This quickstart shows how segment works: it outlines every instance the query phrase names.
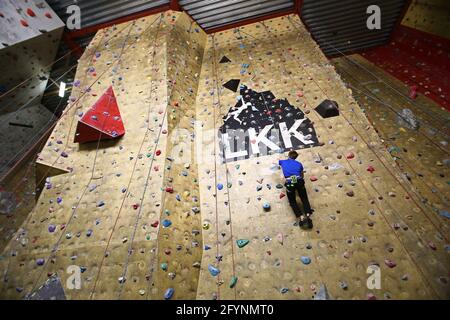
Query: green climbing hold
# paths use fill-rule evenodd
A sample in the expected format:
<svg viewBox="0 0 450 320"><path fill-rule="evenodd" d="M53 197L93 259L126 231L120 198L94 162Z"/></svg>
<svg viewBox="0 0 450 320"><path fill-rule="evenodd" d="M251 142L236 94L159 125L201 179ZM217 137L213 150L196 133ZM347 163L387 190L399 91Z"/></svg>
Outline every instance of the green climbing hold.
<svg viewBox="0 0 450 320"><path fill-rule="evenodd" d="M161 263L161 268L163 271L167 271L168 267L168 264L166 263Z"/></svg>
<svg viewBox="0 0 450 320"><path fill-rule="evenodd" d="M232 183L228 183L227 186L229 188L233 187L232 186Z"/></svg>
<svg viewBox="0 0 450 320"><path fill-rule="evenodd" d="M237 245L239 248L243 248L245 246L249 243L249 240L243 239L239 239L237 240L236 241Z"/></svg>
<svg viewBox="0 0 450 320"><path fill-rule="evenodd" d="M230 282L229 288L230 286L230 288L234 288L235 284L236 285L238 278L235 276L233 276Z"/></svg>

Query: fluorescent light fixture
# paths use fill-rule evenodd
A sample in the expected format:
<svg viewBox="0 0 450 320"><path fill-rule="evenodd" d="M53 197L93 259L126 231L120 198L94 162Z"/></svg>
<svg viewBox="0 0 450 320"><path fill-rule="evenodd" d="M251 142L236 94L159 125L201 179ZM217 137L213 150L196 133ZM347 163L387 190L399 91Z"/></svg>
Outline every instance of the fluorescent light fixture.
<svg viewBox="0 0 450 320"><path fill-rule="evenodd" d="M60 84L59 91L59 97L64 97L65 92L66 84L65 82L61 82Z"/></svg>

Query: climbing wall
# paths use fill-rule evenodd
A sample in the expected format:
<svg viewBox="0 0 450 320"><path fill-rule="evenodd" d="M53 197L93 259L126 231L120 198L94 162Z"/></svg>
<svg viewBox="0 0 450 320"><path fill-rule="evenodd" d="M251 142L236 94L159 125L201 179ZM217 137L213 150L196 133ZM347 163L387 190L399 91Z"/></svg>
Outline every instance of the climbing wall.
<svg viewBox="0 0 450 320"><path fill-rule="evenodd" d="M208 36L196 107L203 149L199 166L201 207L204 246L197 299L311 299L323 285L334 299L413 299L448 298L448 226L444 218L430 212L402 180L382 142L341 80L296 16L291 15ZM299 158L305 166L306 186L314 212L314 229L306 232L295 225L295 218L286 199L277 159L287 156L273 151L264 156L224 163L221 154L218 131L242 92L234 92L222 86L231 79L237 79L249 89L275 96L266 103L268 115L279 99L287 99L291 105L301 109L312 122L318 139L322 145L301 149ZM325 99L336 100L340 111L339 117L323 119L313 109ZM381 290L367 289L367 267L378 265L381 271ZM262 111L252 109L255 127ZM231 62L219 63L225 55ZM277 138L268 134L268 141ZM263 93L258 100L265 100Z"/></svg>
<svg viewBox="0 0 450 320"><path fill-rule="evenodd" d="M448 1L444 0L413 0L402 21L403 25L429 33L450 39L450 5Z"/></svg>
<svg viewBox="0 0 450 320"><path fill-rule="evenodd" d="M43 0L29 1L18 1L6 0L0 2L0 60L2 64L2 70L0 77L0 145L2 151L0 158L0 177L4 176L26 150L30 149L54 120L52 113L40 104L43 93L47 86L55 86L48 78L57 53L61 36L65 25Z"/></svg>
<svg viewBox="0 0 450 320"><path fill-rule="evenodd" d="M394 160L333 67L320 51L295 14L207 36L184 14L169 11L99 31L80 60L69 105L53 131L38 159L39 176L46 182L36 206L2 254L0 297L21 299L58 276L68 299L309 299L325 286L333 299L391 299L448 298L448 223L424 205L409 184L405 184ZM126 132L122 138L82 144L73 143L77 122L110 86L113 87ZM314 230L299 229L287 200L277 160L285 157L290 141L298 150L306 171L307 189L314 212ZM220 131L228 126L244 134L244 143L236 142L245 152L227 158L231 144ZM313 109L326 99L337 101L340 116L324 119ZM381 273L381 289L367 289L368 266L379 266ZM70 266L81 266L81 288L72 290L67 286ZM275 144L282 142L282 150Z"/></svg>
<svg viewBox="0 0 450 320"><path fill-rule="evenodd" d="M413 189L419 196L422 202L437 215L444 215L449 202L447 191L449 171L447 128L450 116L447 111L423 95L419 94L415 100L408 98L410 89L401 82L357 54L350 56L333 59L333 64L363 109L371 124L375 126L387 149L403 173L403 182L411 184ZM408 126L402 119L402 111L405 107L411 110L418 124L416 128Z"/></svg>
<svg viewBox="0 0 450 320"><path fill-rule="evenodd" d="M45 1L41 0L2 0L0 4L0 49L5 47L12 46L18 43L35 37L54 30L63 28L64 24Z"/></svg>
<svg viewBox="0 0 450 320"><path fill-rule="evenodd" d="M170 273L178 273L173 281L179 284L181 293L194 297L198 270L176 260L193 253L193 258L199 258L201 247L192 243L201 243L201 234L192 233L192 229L199 229L200 217L186 217L184 210L188 205L177 205L178 191L184 199L189 198L195 207L196 188L189 185L196 178L196 165L188 160L181 164L175 161L170 169L170 153L189 152L174 148L178 143L177 130L184 134L193 130L191 122L193 103L197 89L196 77L200 72L205 34L184 15L170 11L99 31L80 60L73 91L69 97L70 103L39 156L38 167L46 184L37 205L23 224L23 229L4 251L1 269L5 277L0 289L2 298L20 298L38 289L53 274L59 274L68 299L163 298L163 289L155 286L156 280L164 284L164 279L155 279L159 266L166 261ZM120 140L98 141L85 144L73 143L77 121L112 84L126 132ZM81 266L81 289L68 290L65 284L68 277L67 268L72 265ZM174 219L171 233L159 229L169 226L168 219ZM168 238L171 242L171 254L161 247L168 245ZM165 187L171 185L175 192L166 194ZM172 241L182 245L180 250ZM191 191L188 196L183 191Z"/></svg>

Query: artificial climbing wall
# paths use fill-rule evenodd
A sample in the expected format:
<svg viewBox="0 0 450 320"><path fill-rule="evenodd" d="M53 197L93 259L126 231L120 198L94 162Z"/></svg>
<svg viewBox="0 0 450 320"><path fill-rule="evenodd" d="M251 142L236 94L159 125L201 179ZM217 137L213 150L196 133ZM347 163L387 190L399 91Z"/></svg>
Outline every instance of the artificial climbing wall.
<svg viewBox="0 0 450 320"><path fill-rule="evenodd" d="M52 113L40 104L42 96L47 86L55 86L47 80L57 53L61 36L65 25L43 0L23 1L4 0L0 2L0 59L2 63L0 77L0 147L2 151L0 155L0 176L3 177L26 151L38 140L48 127L54 121Z"/></svg>
<svg viewBox="0 0 450 320"><path fill-rule="evenodd" d="M196 110L204 148L203 157L199 163L201 213L204 227L203 238L204 247L197 299L311 299L324 284L333 299L394 299L449 298L447 279L449 260L446 250L448 222L423 207L408 185L403 184L391 158L371 125L332 67L313 41L296 15L292 15L231 30L208 37L200 81ZM247 91L234 92L221 86L231 79L237 79L249 89L262 93L252 101L254 107L272 93L275 99L269 98L266 109L253 109L255 127L259 126L257 117L278 113L272 106L278 104L277 99L288 99L289 103L302 111L313 123L318 139L323 145L299 150L300 158L306 169L307 190L313 209L314 230L306 232L294 225L295 219L285 195L282 176L275 163L281 155L277 154L237 161L225 164L220 154L218 130L242 93L248 100ZM336 100L341 113L338 117L323 119L313 109L325 99ZM366 271L371 264L381 268L381 289L368 289ZM270 204L271 208L268 212L263 209L263 204ZM219 63L223 56L232 62ZM268 135L269 141L276 137Z"/></svg>
<svg viewBox="0 0 450 320"><path fill-rule="evenodd" d="M165 283L159 274L159 265L168 262L170 272L176 272L176 277L170 276L179 286L180 296L195 297L196 277L200 271L182 262L200 258L201 234L191 232L200 229L200 217L192 209L198 201L197 188L191 185L196 179L196 165L168 161L188 149L172 151L185 134L190 140L192 132L193 103L197 89L196 77L200 72L205 34L184 15L170 11L99 31L80 60L74 88L69 99L70 103L39 156L38 163L41 179L49 176L37 205L23 224L23 228L5 250L1 262L6 281L2 282L1 293L2 298L20 298L37 289L52 275L58 275L69 299L161 298L164 293L154 282ZM117 141L94 142L82 145L73 143L77 122L80 118L109 86L113 86L126 131L125 137ZM66 286L69 265L82 266L81 289L68 290ZM160 220L173 220L170 234L162 229ZM179 205L178 194L193 203ZM166 185L173 185L174 193L163 193ZM184 209L193 214L186 218ZM176 224L179 219L186 219L182 224Z"/></svg>
<svg viewBox="0 0 450 320"><path fill-rule="evenodd" d="M5 280L0 287L1 297L20 298L40 287L48 277L58 273L68 299L228 299L311 299L323 285L334 299L395 299L448 298L447 222L429 213L408 185L402 183L394 162L352 96L295 14L207 36L183 14L167 12L100 31L81 59L76 77L79 81L71 96L72 103L52 134L38 161L41 169L47 167L49 178L35 208L15 238L3 252L0 267ZM314 229L310 231L300 229L288 204L277 159L285 155L269 148L265 156L255 152L274 141L289 139L271 132L248 140L244 145L253 154L224 161L223 136L219 130L227 119L259 134L263 120L271 119L274 128L282 118L286 125L294 115L309 126L302 133L290 131L291 139L318 140L312 144L305 143L298 151L306 170L307 189L314 212ZM81 145L72 143L78 119L110 85L113 85L127 133L121 139ZM323 119L313 109L325 99L336 100L341 111L338 117ZM82 288L70 290L66 286L69 265L82 266ZM381 289L367 289L367 267L375 265L381 268ZM237 79L242 87L232 91L221 85ZM243 99L252 106L242 112Z"/></svg>
<svg viewBox="0 0 450 320"><path fill-rule="evenodd" d="M450 5L448 1L444 0L413 0L402 21L403 25L439 36L450 39Z"/></svg>

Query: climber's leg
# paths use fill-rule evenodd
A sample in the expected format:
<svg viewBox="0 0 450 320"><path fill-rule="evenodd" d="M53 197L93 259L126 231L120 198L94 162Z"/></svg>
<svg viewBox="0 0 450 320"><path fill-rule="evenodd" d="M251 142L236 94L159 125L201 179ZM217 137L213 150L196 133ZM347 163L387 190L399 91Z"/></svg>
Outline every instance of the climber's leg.
<svg viewBox="0 0 450 320"><path fill-rule="evenodd" d="M296 189L291 187L286 186L286 189L287 197L289 201L289 203L293 210L296 217L299 218L302 214L301 210L297 203L296 198Z"/></svg>
<svg viewBox="0 0 450 320"><path fill-rule="evenodd" d="M299 180L296 186L297 192L298 192L303 205L303 208L306 215L310 215L312 212L309 201L307 193L305 186L305 182L303 180Z"/></svg>

